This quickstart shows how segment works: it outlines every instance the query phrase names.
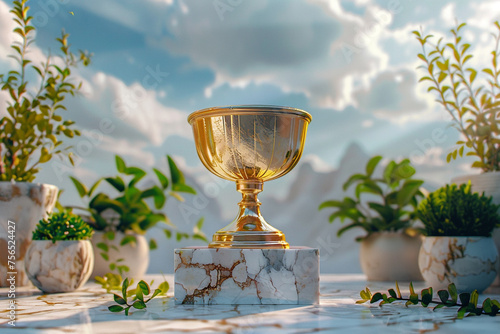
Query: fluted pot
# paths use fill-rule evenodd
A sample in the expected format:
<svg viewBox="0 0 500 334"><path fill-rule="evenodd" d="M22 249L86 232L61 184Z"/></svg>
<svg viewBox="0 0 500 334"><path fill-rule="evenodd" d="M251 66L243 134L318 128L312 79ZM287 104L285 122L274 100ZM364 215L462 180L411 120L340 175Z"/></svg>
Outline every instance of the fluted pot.
<svg viewBox="0 0 500 334"><path fill-rule="evenodd" d="M497 249L491 237L442 237L424 237L419 255L419 265L422 275L427 283L435 289L446 289L450 283L454 283L459 292L470 292L476 290L480 293L490 286L497 276L499 268L499 258Z"/></svg>
<svg viewBox="0 0 500 334"><path fill-rule="evenodd" d="M51 212L55 204L57 197L58 189L55 185L21 182L16 183L4 181L0 183L0 287L6 287L11 284L6 280L11 276L8 272L16 272L15 277L15 286L19 287L29 285L29 280L25 272L25 259L26 252L30 245L32 240L32 233L35 229L36 225L41 219L46 218L47 213ZM9 251L15 250L15 259L9 258L6 254L10 255Z"/></svg>
<svg viewBox="0 0 500 334"><path fill-rule="evenodd" d="M119 273L118 268L110 269L110 264L121 265L126 265L130 270L122 275L137 280L143 279L149 264L149 245L144 235L130 234L135 236L137 242L131 242L122 246L120 244L124 237L128 235L121 232L115 232L115 236L113 240L108 240L102 231L95 231L92 240L92 244L95 254L95 263L93 272L91 277L99 276L101 277L110 272L117 274ZM102 243L107 245L107 252L97 246ZM104 259L106 255L109 259ZM106 254L104 257L102 253Z"/></svg>
<svg viewBox="0 0 500 334"><path fill-rule="evenodd" d="M372 234L361 242L360 255L360 261L361 267L368 280L373 281L420 281L422 278L418 266L418 256L421 243L421 236L409 236L400 232L377 232Z"/></svg>
<svg viewBox="0 0 500 334"><path fill-rule="evenodd" d="M499 205L500 203L500 172L486 172L488 173L465 175L453 178L454 179L450 180L458 185L471 181L471 190L474 192L483 193L487 196L492 196L492 203ZM500 228L494 229L492 237L495 244L499 253L500 253ZM492 285L495 286L500 286L500 273L496 278Z"/></svg>
<svg viewBox="0 0 500 334"><path fill-rule="evenodd" d="M86 283L91 274L94 262L94 255L90 240L66 240L53 242L52 240L33 240L33 241L27 252L25 265L27 274L30 280L37 288L46 293L68 292L76 290Z"/></svg>

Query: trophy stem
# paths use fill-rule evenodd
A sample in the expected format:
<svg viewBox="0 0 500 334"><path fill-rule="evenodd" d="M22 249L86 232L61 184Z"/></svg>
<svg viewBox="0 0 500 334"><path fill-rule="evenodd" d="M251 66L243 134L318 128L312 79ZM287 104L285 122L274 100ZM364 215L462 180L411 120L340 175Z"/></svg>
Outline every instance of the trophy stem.
<svg viewBox="0 0 500 334"><path fill-rule="evenodd" d="M260 213L260 202L256 196L263 190L263 180L236 180L237 189L242 195L242 201L238 202L239 211L238 215L232 223L215 233L213 237L213 242L208 246L214 248L289 248L288 244L285 240L284 234L267 223Z"/></svg>

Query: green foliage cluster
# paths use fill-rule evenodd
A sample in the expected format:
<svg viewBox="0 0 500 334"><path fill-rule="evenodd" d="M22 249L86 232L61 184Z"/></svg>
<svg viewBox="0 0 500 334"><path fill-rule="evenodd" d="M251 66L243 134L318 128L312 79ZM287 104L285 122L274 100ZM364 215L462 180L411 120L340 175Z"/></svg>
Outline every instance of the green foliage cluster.
<svg viewBox="0 0 500 334"><path fill-rule="evenodd" d="M13 32L21 37L21 41L16 41L10 46L14 53L9 56L16 60L19 68L0 75L0 89L7 92L9 97L7 111L7 115L0 119L0 181L7 181L13 180L30 182L34 180L40 164L46 163L55 155L67 155L69 159L73 163L69 146L62 149L62 137L70 138L80 135L79 131L73 128L73 121L63 119L59 112L66 110L63 102L68 94L74 95L80 90L81 82L77 84L73 83L71 70L81 63L86 67L90 62L90 55L80 50L78 56L71 52L67 34L63 31L61 37L56 39L60 45L60 55L47 57L46 61L38 65L28 55L31 46L35 41L35 28L31 23L33 17L28 14L30 8L26 5L27 0L13 2L14 6L11 12L17 25ZM32 70L40 80L34 80L37 84L30 84L26 78Z"/></svg>
<svg viewBox="0 0 500 334"><path fill-rule="evenodd" d="M497 212L499 206L492 203L492 198L472 192L470 182L467 184L463 184L459 187L454 184L445 186L431 193L424 199L420 203L417 209L417 216L421 220L425 227L425 234L429 236L480 236L489 237L496 226L500 226L500 218Z"/></svg>
<svg viewBox="0 0 500 334"><path fill-rule="evenodd" d="M388 290L389 295L378 292L373 295L368 287L360 292L361 300L356 301L357 305L368 302L373 303L380 301L379 306L397 301L406 301L405 306L416 305L420 303L423 307L427 307L431 304L435 304L434 310L444 307L450 307L459 306L457 318L461 319L467 316L480 315L484 314L494 316L500 313L500 302L496 300L488 298L483 301L482 306L478 306L478 293L476 289L471 293L466 292L458 294L456 287L453 283L450 283L447 290L439 290L437 293L439 301L433 300L433 289L430 287L421 291L421 298L415 291L411 281L409 286L410 296L407 298L402 297L397 281L396 283L396 292L393 288Z"/></svg>
<svg viewBox="0 0 500 334"><path fill-rule="evenodd" d="M169 288L168 283L165 281L161 284L159 288L155 289L151 296L147 298L151 291L150 286L145 281L141 280L137 285L136 289L130 290L128 291L129 286L133 283L126 278L123 282L121 288L122 295L114 294L113 293L114 301L118 304L107 307L112 312L118 312L125 311L125 315L128 316L129 315L129 311L132 307L136 309L143 309L147 308L147 303L151 300L158 295L165 295ZM131 300L129 303L129 297ZM153 283L151 281L151 286Z"/></svg>
<svg viewBox="0 0 500 334"><path fill-rule="evenodd" d="M419 81L429 81L428 92L434 91L437 96L437 100L446 110L452 118L454 126L461 132L465 139L457 141L458 148L448 155L447 160L456 159L458 155L463 156L465 146L469 150L465 155L475 156L477 160L471 166L486 171L500 171L500 85L499 81L500 73L499 61L500 53L500 23L495 21L496 34L492 34L496 40L495 48L491 51L492 67L481 69L472 68L467 63L473 56L469 51L471 44L463 42L461 30L467 25L463 23L450 30L454 38L453 42L445 43L441 37L436 44L432 44L432 35L425 35L421 32L413 31L422 47L422 53L417 55L425 64L420 66L426 74ZM486 85L480 85L478 74L485 75ZM430 48L429 52L426 47Z"/></svg>
<svg viewBox="0 0 500 334"><path fill-rule="evenodd" d="M164 213L160 211L166 203L169 195L183 202L182 196L178 193L185 193L196 194L195 190L185 183L185 178L171 157L167 156L170 172L170 179L162 172L155 168L153 170L159 182L144 189L139 187L139 183L147 174L144 170L138 167L128 166L118 154L115 158L118 175L111 177L104 177L98 180L89 188L73 176L71 178L81 198L88 200L88 207L73 207L90 212L90 223L96 230L110 232L106 234L109 240L113 240L115 231L125 232L132 231L142 236L149 229L161 222L166 226L162 229L168 239L172 236L171 228L175 227ZM113 197L103 192L96 193L101 181L105 181L114 188L116 195ZM206 238L201 229L204 220L200 220L196 226L192 237L206 242ZM121 246L137 240L134 235L126 235L121 242ZM177 239L188 238L189 234L177 231ZM156 248L156 242L153 238L150 243L150 249ZM108 252L107 245L98 245L103 251ZM105 216L110 213L116 215L116 219ZM149 206L148 199L153 201L154 209Z"/></svg>
<svg viewBox="0 0 500 334"><path fill-rule="evenodd" d="M355 197L345 197L342 201L334 200L325 201L319 206L320 210L326 208L334 208L334 212L330 215L329 220L331 224L336 218L340 218L342 222L346 219L350 219L351 223L339 229L337 235L341 236L347 230L358 227L363 229L368 233L365 237L356 239L359 241L372 233L382 231L394 231L405 230L411 226L414 216L414 209L418 203L417 198L423 195L419 189L423 181L410 178L416 173L407 158L400 162L390 161L384 170L381 177L374 177L374 172L382 157L376 156L368 161L365 170L366 174L353 174L343 185L344 192L351 186L355 184ZM378 200L374 201L361 200L362 194L375 195Z"/></svg>
<svg viewBox="0 0 500 334"><path fill-rule="evenodd" d="M51 240L54 242L60 240L86 240L90 239L93 233L93 228L83 221L81 217L67 210L61 212L51 213L47 219L40 220L36 227L35 231L33 231L32 238L34 240Z"/></svg>

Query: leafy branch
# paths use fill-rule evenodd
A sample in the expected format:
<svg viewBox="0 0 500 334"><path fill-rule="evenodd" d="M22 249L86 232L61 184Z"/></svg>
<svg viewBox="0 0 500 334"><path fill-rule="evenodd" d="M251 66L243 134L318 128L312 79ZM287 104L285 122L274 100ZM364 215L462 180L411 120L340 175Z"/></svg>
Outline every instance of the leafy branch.
<svg viewBox="0 0 500 334"><path fill-rule="evenodd" d="M9 97L7 109L7 116L0 118L0 181L7 181L11 180L32 182L39 170L40 165L49 162L54 155L66 155L73 164L70 146L62 148L63 138L72 138L81 134L79 130L73 128L74 122L69 120L64 120L60 113L66 110L64 103L65 98L69 95L74 95L78 93L82 83L74 83L72 71L80 62L85 66L90 64L91 55L81 50L78 55L71 52L68 40L69 35L63 31L60 38L56 39L60 46L60 54L55 56L50 55L40 64L35 64L35 60L29 57L31 46L35 41L35 33L36 29L31 23L33 17L29 15L29 8L26 4L27 0L13 2L13 8L11 12L16 25L13 32L20 37L20 41L14 41L11 46L12 54L8 56L12 58L17 62L17 68L0 75L0 90L7 92ZM41 83L31 84L26 78L29 71L35 72Z"/></svg>
<svg viewBox="0 0 500 334"><path fill-rule="evenodd" d="M457 158L457 154L462 157L467 146L467 156L476 156L477 160L471 166L486 171L500 171L500 120L499 116L500 108L500 69L499 65L500 49L500 25L497 20L494 24L497 30L496 34L492 32L495 42L495 46L491 53L492 66L481 70L470 67L467 63L473 56L470 51L471 44L462 41L461 31L467 24L462 23L452 30L453 42L445 43L441 37L435 45L431 42L433 35L426 35L421 31L412 31L422 48L422 53L418 54L418 58L425 64L419 67L425 74L419 81L429 83L428 92L434 91L437 96L436 101L441 104L451 117L454 125L465 139L457 141L458 148L448 154L447 161ZM486 85L478 85L478 74L485 76Z"/></svg>
<svg viewBox="0 0 500 334"><path fill-rule="evenodd" d="M447 290L439 290L437 293L439 300L434 300L432 287L427 288L422 290L420 297L415 291L411 281L409 285L410 294L407 298L403 297L400 291L398 283L396 281L396 292L393 288L388 290L388 294L377 292L373 295L368 287L360 292L361 300L356 301L357 304L362 304L368 302L372 304L380 301L379 306L397 301L405 301L405 306L421 304L424 308L434 303L433 311L443 307L459 307L457 314L459 319L469 316L487 314L485 315L495 316L500 313L500 302L496 300L488 298L484 300L481 306L478 306L478 293L476 289L471 293L466 292L458 294L455 284L450 283Z"/></svg>
<svg viewBox="0 0 500 334"><path fill-rule="evenodd" d="M166 295L169 288L168 282L166 280L158 286L159 287L152 292L150 287L153 283L153 281L148 285L143 279L138 283L135 289L129 290L129 287L134 281L127 278L122 282L121 288L118 286L108 286L107 289L108 293L112 290L121 290L121 295L113 293L114 300L117 304L108 307L109 311L114 312L118 312L125 311L125 315L128 316L131 308L139 309L143 309L147 308L147 303L158 295ZM111 279L121 279L120 275L112 274ZM102 281L98 280L99 284Z"/></svg>

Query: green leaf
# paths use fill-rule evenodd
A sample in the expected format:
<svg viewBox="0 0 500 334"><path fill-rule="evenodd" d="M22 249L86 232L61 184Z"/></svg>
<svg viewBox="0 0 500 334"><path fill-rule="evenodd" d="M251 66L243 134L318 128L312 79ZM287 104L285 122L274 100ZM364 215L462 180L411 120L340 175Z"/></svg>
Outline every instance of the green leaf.
<svg viewBox="0 0 500 334"><path fill-rule="evenodd" d="M124 310L125 309L121 306L117 305L113 305L108 307L108 310L112 312L120 312Z"/></svg>
<svg viewBox="0 0 500 334"><path fill-rule="evenodd" d="M175 185L178 184L184 184L185 182L184 177L181 171L179 170L174 161L171 157L167 155L167 159L170 171L172 183Z"/></svg>
<svg viewBox="0 0 500 334"><path fill-rule="evenodd" d="M75 178L70 176L70 178L78 192L80 197L83 198L88 192L88 190L85 185Z"/></svg>
<svg viewBox="0 0 500 334"><path fill-rule="evenodd" d="M127 277L122 284L122 296L125 300L127 297L127 290L129 285L129 281Z"/></svg>
<svg viewBox="0 0 500 334"><path fill-rule="evenodd" d="M370 301L370 303L374 303L378 301L383 299L383 297L381 293L377 292L378 293L375 293L372 297Z"/></svg>
<svg viewBox="0 0 500 334"><path fill-rule="evenodd" d="M369 160L366 166L366 172L367 176L371 176L379 162L382 160L382 156L375 156Z"/></svg>
<svg viewBox="0 0 500 334"><path fill-rule="evenodd" d="M173 184L172 189L173 191L178 192L182 192L187 193L196 194L196 191L191 187L185 184Z"/></svg>
<svg viewBox="0 0 500 334"><path fill-rule="evenodd" d="M117 190L117 191L122 192L125 190L125 185L123 179L122 179L118 176L114 177L109 177L105 178L106 183L107 182Z"/></svg>
<svg viewBox="0 0 500 334"><path fill-rule="evenodd" d="M126 167L124 160L119 156L117 154L115 157L117 171L121 173L125 173Z"/></svg>
<svg viewBox="0 0 500 334"><path fill-rule="evenodd" d="M343 185L343 190L345 191L354 183L358 181L364 180L366 177L365 175L361 174L353 174Z"/></svg>
<svg viewBox="0 0 500 334"><path fill-rule="evenodd" d="M396 298L398 298L396 293L394 289L389 289L388 291L391 296L391 297Z"/></svg>
<svg viewBox="0 0 500 334"><path fill-rule="evenodd" d="M149 244L149 248L150 250L154 250L157 249L157 244L155 240L156 239L150 239Z"/></svg>
<svg viewBox="0 0 500 334"><path fill-rule="evenodd" d="M444 290L439 290L437 293L441 301L441 302L445 303L447 302L449 298L449 294L448 291Z"/></svg>
<svg viewBox="0 0 500 334"><path fill-rule="evenodd" d="M143 309L147 307L143 300L138 300L136 301L131 305L135 308L138 309Z"/></svg>
<svg viewBox="0 0 500 334"><path fill-rule="evenodd" d="M114 301L119 304L121 305L125 305L126 304L126 300L118 295L117 294L113 294Z"/></svg>
<svg viewBox="0 0 500 334"><path fill-rule="evenodd" d="M127 244L132 243L137 244L137 240L135 236L133 235L127 235L121 240L120 245L123 246Z"/></svg>
<svg viewBox="0 0 500 334"><path fill-rule="evenodd" d="M456 287L454 283L450 283L448 287L448 291L453 302L456 304L457 302L458 295Z"/></svg>
<svg viewBox="0 0 500 334"><path fill-rule="evenodd" d="M96 247L104 251L104 252L108 252L109 250L109 248L107 244L103 242L98 242L100 243L97 243Z"/></svg>
<svg viewBox="0 0 500 334"><path fill-rule="evenodd" d="M167 291L168 293L169 287L169 283L166 281L163 282L159 284L161 285L159 285L157 290L160 290L160 292L162 295L166 295Z"/></svg>
<svg viewBox="0 0 500 334"><path fill-rule="evenodd" d="M150 291L150 287L149 286L145 281L141 280L138 284L139 287L142 291L144 295L149 295Z"/></svg>
<svg viewBox="0 0 500 334"><path fill-rule="evenodd" d="M157 177L161 185L163 190L167 189L169 184L169 180L168 179L162 172L155 168L153 168L153 170Z"/></svg>
<svg viewBox="0 0 500 334"><path fill-rule="evenodd" d="M406 180L399 192L397 194L397 202L400 207L404 207L409 204L411 199L416 195L419 190L419 189L423 183L423 181L419 180Z"/></svg>
<svg viewBox="0 0 500 334"><path fill-rule="evenodd" d="M470 293L460 293L459 296L460 301L463 307L464 306L468 306L471 297Z"/></svg>
<svg viewBox="0 0 500 334"><path fill-rule="evenodd" d="M432 287L431 287L427 289L423 289L421 292L422 298L421 304L422 302L422 306L427 307L432 301L433 294Z"/></svg>

